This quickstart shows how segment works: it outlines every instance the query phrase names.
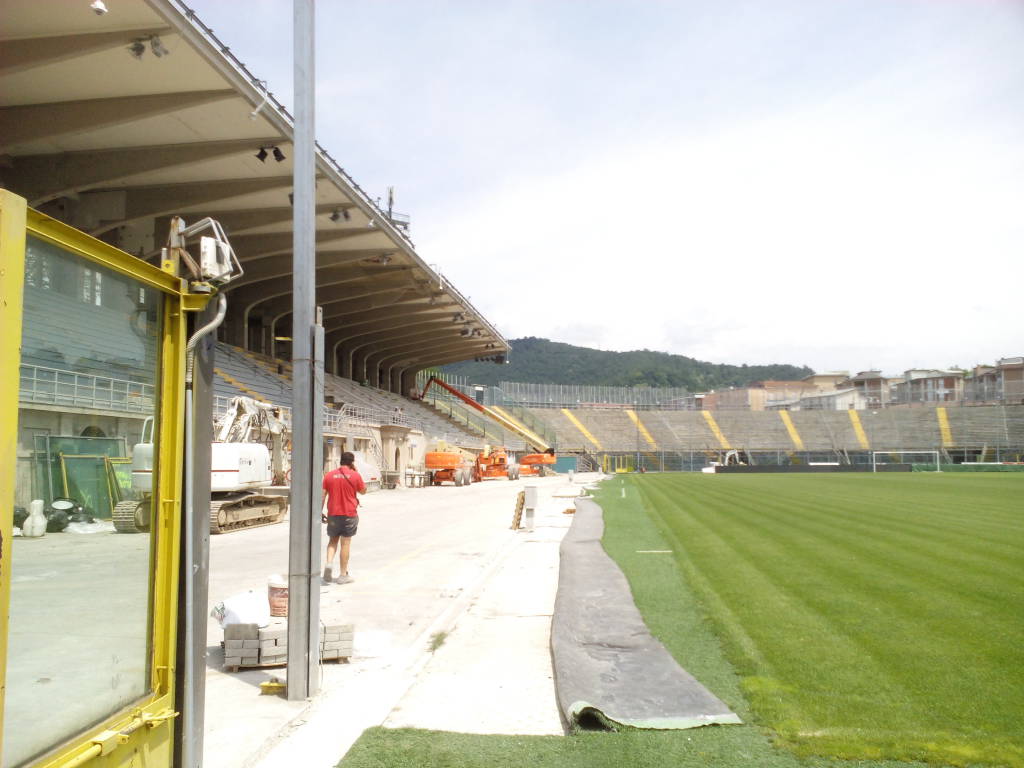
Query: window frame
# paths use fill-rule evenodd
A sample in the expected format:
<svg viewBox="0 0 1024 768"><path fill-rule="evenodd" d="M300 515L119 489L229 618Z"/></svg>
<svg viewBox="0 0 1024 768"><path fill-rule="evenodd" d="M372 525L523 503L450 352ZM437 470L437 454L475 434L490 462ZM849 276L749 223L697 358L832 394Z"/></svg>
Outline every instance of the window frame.
<svg viewBox="0 0 1024 768"><path fill-rule="evenodd" d="M186 281L176 275L174 262L157 267L30 208L24 199L0 188L0 321L12 336L21 339L22 328L26 237L30 235L51 243L86 262L112 270L160 292L164 296L157 379L159 400L155 413L161 426L154 457L158 485L153 489L153 546L151 562L150 668L149 693L76 736L53 745L52 749L27 765L39 768L79 765L123 746L130 751L145 745L154 764L172 764L175 693L174 673L178 619L178 590L182 504L185 347L187 339L187 312L203 310L210 296L189 293ZM14 463L17 441L20 344L0 344L0 489L0 545L11 540L13 521ZM0 733L3 727L3 685L6 672L11 559L10 546L0 548Z"/></svg>

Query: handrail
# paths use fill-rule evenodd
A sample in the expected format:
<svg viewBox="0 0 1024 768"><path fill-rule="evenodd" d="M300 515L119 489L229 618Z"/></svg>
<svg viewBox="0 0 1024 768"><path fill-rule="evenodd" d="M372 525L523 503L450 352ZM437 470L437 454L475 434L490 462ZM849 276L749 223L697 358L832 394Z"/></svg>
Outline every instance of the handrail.
<svg viewBox="0 0 1024 768"><path fill-rule="evenodd" d="M489 417L501 426L524 440L529 445L540 451L547 451L551 446L539 435L479 403L435 376L432 376L424 388L424 396L432 384L442 388L475 409Z"/></svg>
<svg viewBox="0 0 1024 768"><path fill-rule="evenodd" d="M59 404L131 412L152 412L155 401L155 387L151 384L75 371L28 364L20 364L19 399L25 402Z"/></svg>

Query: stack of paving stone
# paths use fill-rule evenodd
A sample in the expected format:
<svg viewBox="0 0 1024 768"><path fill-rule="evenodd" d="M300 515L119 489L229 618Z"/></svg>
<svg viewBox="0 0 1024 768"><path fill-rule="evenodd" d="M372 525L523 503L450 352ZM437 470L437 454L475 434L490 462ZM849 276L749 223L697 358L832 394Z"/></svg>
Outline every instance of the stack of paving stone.
<svg viewBox="0 0 1024 768"><path fill-rule="evenodd" d="M280 666L287 662L287 620L274 620L263 628L256 624L239 624L229 625L224 628L224 669L231 672L243 667ZM320 626L320 652L322 660L343 660L351 657L353 641L353 624L342 625Z"/></svg>

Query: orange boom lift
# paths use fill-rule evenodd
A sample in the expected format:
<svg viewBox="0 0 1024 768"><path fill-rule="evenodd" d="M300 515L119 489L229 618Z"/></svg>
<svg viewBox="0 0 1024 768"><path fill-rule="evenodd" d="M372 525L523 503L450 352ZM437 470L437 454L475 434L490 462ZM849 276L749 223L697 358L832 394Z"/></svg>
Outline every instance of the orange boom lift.
<svg viewBox="0 0 1024 768"><path fill-rule="evenodd" d="M550 448L543 452L523 455L519 460L519 474L526 476L540 476L543 472L543 467L556 464L556 458L554 449Z"/></svg>
<svg viewBox="0 0 1024 768"><path fill-rule="evenodd" d="M451 482L458 487L472 483L476 465L470 463L462 454L455 451L432 451L425 454L425 467L429 474L431 485L440 485L444 482Z"/></svg>

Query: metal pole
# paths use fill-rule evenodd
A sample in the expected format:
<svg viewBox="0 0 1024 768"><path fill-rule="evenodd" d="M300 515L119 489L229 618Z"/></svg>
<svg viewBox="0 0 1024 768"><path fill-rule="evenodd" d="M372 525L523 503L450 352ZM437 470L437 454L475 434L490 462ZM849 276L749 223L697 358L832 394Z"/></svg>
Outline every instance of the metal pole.
<svg viewBox="0 0 1024 768"><path fill-rule="evenodd" d="M313 587L318 552L314 551L313 525L319 526L319 493L314 501L315 478L321 468L313 465L316 426L320 424L322 404L314 402L314 376L315 231L314 56L314 0L293 0L293 54L295 111L293 157L294 177L293 200L293 396L292 475L289 556L289 600L287 690L287 700L303 700L316 693L318 681L316 674L318 631L311 637L310 628L319 624L319 590Z"/></svg>

